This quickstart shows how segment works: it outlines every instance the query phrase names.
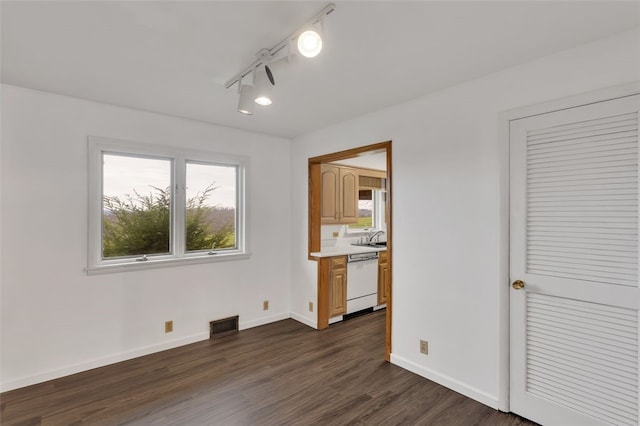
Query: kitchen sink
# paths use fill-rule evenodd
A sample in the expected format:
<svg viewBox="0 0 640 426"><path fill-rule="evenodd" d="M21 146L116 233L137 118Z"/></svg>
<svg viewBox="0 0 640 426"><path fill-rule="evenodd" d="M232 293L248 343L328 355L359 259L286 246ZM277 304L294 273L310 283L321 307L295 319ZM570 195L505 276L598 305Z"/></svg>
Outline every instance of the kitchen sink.
<svg viewBox="0 0 640 426"><path fill-rule="evenodd" d="M387 246L387 242L385 241L381 242L377 242L359 243L353 243L352 245L356 246L367 247L374 247L378 248L381 247L385 247Z"/></svg>

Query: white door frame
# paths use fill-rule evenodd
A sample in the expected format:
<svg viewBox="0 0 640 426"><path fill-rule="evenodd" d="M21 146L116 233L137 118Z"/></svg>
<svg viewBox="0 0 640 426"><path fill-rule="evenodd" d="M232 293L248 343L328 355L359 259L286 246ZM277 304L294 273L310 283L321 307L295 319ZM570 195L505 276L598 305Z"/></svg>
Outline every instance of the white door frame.
<svg viewBox="0 0 640 426"><path fill-rule="evenodd" d="M498 410L510 412L510 403L509 399L510 389L510 342L509 299L510 295L509 268L510 239L509 230L509 210L510 172L509 131L510 121L542 114L633 95L640 94L640 81L616 86L559 99L506 111L499 115L499 162L500 166L499 177L499 210L500 214L499 237L499 266L498 299L499 310L498 315Z"/></svg>

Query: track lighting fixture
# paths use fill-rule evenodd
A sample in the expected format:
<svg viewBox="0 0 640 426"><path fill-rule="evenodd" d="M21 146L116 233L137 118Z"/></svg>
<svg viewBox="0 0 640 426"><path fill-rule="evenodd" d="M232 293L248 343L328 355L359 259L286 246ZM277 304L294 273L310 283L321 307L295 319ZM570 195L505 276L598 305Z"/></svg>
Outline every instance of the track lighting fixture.
<svg viewBox="0 0 640 426"><path fill-rule="evenodd" d="M298 37L297 44L298 51L304 56L308 58L312 58L318 55L322 48L322 40L319 29L314 28L305 31L301 33Z"/></svg>
<svg viewBox="0 0 640 426"><path fill-rule="evenodd" d="M255 98L254 94L254 86L247 84L241 84L240 87L238 110L238 112L248 115L253 115L253 106Z"/></svg>
<svg viewBox="0 0 640 426"><path fill-rule="evenodd" d="M267 106L272 104L272 88L275 84L275 81L267 64L259 67L255 72L256 76L256 83L254 95L254 100L256 104L263 106Z"/></svg>
<svg viewBox="0 0 640 426"><path fill-rule="evenodd" d="M335 4L330 4L325 7L299 29L294 32L270 49L263 49L259 52L255 61L236 75L225 84L226 89L238 84L239 101L237 111L247 115L253 115L253 105L251 105L251 97L257 105L266 106L272 104L272 89L275 84L275 80L270 68L269 64L289 58L294 52L291 45L296 45L299 53L304 57L313 58L321 52L323 45L321 29L324 17L328 15L335 10Z"/></svg>
<svg viewBox="0 0 640 426"><path fill-rule="evenodd" d="M254 85L255 73L251 72L248 76L246 76L238 82L239 99L238 106L238 112L248 115L252 115L253 111L255 96L255 89Z"/></svg>

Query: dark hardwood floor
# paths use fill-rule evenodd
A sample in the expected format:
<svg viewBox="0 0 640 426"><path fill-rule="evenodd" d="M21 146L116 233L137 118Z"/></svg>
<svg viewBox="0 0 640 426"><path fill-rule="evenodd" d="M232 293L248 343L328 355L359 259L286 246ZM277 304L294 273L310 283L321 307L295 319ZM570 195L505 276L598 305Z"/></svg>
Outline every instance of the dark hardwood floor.
<svg viewBox="0 0 640 426"><path fill-rule="evenodd" d="M501 413L423 378L384 361L384 310L334 325L323 331L315 331L291 319L251 329L216 340L197 343L1 394L1 425L107 425L120 424L143 425L323 425L369 424L378 425L532 425L528 421L514 415Z"/></svg>

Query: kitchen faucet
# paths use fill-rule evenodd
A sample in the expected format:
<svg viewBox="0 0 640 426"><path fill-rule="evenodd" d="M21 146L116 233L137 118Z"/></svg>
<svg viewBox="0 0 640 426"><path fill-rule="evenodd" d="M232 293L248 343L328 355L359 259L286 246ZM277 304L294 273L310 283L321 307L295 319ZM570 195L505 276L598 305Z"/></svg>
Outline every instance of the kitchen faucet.
<svg viewBox="0 0 640 426"><path fill-rule="evenodd" d="M368 243L372 242L375 237L381 234L385 234L385 232L381 230L376 231L374 228L374 230L369 231L369 235L367 237L367 243ZM375 231L372 235L371 233L372 231Z"/></svg>

